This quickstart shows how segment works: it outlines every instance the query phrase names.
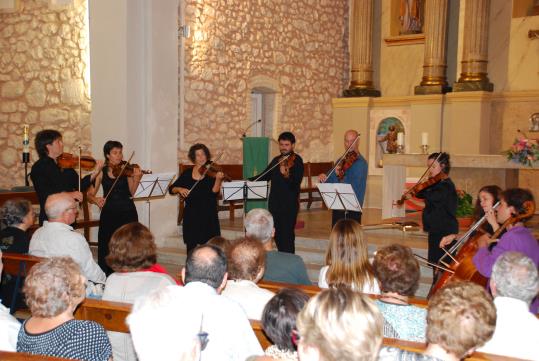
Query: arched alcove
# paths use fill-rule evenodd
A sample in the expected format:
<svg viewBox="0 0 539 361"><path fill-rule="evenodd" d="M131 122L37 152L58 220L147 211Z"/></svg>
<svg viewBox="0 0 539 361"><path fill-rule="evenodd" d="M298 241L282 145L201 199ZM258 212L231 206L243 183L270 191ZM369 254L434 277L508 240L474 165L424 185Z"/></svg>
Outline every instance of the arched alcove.
<svg viewBox="0 0 539 361"><path fill-rule="evenodd" d="M278 125L280 117L282 113L281 104L281 90L276 80L265 76L254 76L249 83L249 92L247 108L247 116L244 122L244 128L248 127L252 123L260 120L260 122L255 124L247 133L248 136L263 136L276 139L278 134Z"/></svg>

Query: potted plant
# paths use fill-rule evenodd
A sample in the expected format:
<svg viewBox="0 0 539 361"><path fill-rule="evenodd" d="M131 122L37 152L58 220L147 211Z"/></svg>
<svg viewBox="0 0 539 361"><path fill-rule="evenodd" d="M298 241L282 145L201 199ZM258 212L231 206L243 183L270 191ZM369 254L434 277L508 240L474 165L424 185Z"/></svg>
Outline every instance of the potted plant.
<svg viewBox="0 0 539 361"><path fill-rule="evenodd" d="M472 225L473 219L474 207L473 203L473 199L470 194L463 190L457 190L458 201L457 204L456 216L459 223L459 228L467 228Z"/></svg>

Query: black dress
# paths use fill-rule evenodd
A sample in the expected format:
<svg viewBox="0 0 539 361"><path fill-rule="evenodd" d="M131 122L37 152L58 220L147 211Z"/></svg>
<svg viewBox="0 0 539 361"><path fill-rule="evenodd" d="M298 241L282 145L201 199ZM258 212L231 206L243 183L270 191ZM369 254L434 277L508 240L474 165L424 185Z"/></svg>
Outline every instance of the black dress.
<svg viewBox="0 0 539 361"><path fill-rule="evenodd" d="M195 248L198 244L204 244L213 237L220 235L220 225L217 210L217 194L211 190L215 184L215 178L205 176L196 186L185 200L185 205L182 225L184 242L188 252ZM191 189L197 181L192 177L193 167L184 171L178 178L169 188L170 195L174 187L179 187Z"/></svg>
<svg viewBox="0 0 539 361"><path fill-rule="evenodd" d="M299 209L299 198L301 182L303 178L304 168L302 158L296 153L294 163L289 170L290 174L288 178L285 178L280 171L280 166L275 166L281 158L281 156L275 157L261 174L274 166L272 170L259 179L262 181L271 181L271 186L268 204L268 208L274 219L275 235L274 237L278 250L282 252L295 253L295 228L296 220ZM249 178L253 181L257 176Z"/></svg>
<svg viewBox="0 0 539 361"><path fill-rule="evenodd" d="M30 240L28 233L16 227L5 227L0 233L0 248L3 253L15 253L26 254L28 253ZM0 294L0 298L5 307L10 307L14 293L16 289L16 277L7 274L3 274L1 279ZM18 297L16 308L22 308L26 307L23 297ZM24 282L24 277L21 281L21 287Z"/></svg>
<svg viewBox="0 0 539 361"><path fill-rule="evenodd" d="M422 215L423 227L424 231L428 233L428 256L429 262L436 264L444 252L438 245L443 237L450 234L457 234L459 229L456 214L458 198L455 187L450 178L446 178L416 194L417 197L425 200L425 207Z"/></svg>
<svg viewBox="0 0 539 361"><path fill-rule="evenodd" d="M47 197L52 194L63 192L70 192L78 190L79 177L76 171L72 169L61 169L52 158L47 156L40 159L32 166L30 176L35 190L39 198L40 208L39 222L41 226L44 220L47 220L44 207ZM91 176L87 174L81 181L81 191L83 192L90 187Z"/></svg>
<svg viewBox="0 0 539 361"><path fill-rule="evenodd" d="M138 214L130 192L127 177L122 176L117 182L112 191L108 196L101 211L98 235L98 263L101 268L108 276L113 272L104 261L109 252L109 242L112 235L117 229L126 224L138 221ZM115 179L109 177L108 172L108 167L103 167L102 180L103 196L107 195L113 184Z"/></svg>

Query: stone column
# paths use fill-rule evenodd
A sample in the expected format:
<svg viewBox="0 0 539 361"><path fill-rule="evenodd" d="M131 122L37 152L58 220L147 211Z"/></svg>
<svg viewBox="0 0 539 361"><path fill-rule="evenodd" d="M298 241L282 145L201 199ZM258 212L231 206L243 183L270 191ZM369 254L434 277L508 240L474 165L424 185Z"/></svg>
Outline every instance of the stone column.
<svg viewBox="0 0 539 361"><path fill-rule="evenodd" d="M380 91L374 89L373 85L372 50L373 20L374 0L352 0L352 15L350 31L351 65L351 82L349 88L343 92L345 97L380 96Z"/></svg>
<svg viewBox="0 0 539 361"><path fill-rule="evenodd" d="M447 83L446 72L447 65L446 60L447 26L448 8L448 0L429 0L425 2L425 15L424 26L425 40L424 55L423 76L419 86L415 86L415 94L438 94L445 93L450 90Z"/></svg>
<svg viewBox="0 0 539 361"><path fill-rule="evenodd" d="M489 19L490 0L464 0L464 23L463 42L462 67L460 77L454 85L454 91L493 91L493 84L489 82L487 69L488 61L488 41Z"/></svg>

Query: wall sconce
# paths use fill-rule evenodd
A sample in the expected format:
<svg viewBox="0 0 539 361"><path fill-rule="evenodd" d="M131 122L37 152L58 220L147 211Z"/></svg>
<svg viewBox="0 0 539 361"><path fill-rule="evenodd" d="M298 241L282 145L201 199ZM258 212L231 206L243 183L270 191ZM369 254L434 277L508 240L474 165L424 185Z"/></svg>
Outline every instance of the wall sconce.
<svg viewBox="0 0 539 361"><path fill-rule="evenodd" d="M179 27L179 35L185 38L189 38L190 36L190 26L188 25L183 25Z"/></svg>

